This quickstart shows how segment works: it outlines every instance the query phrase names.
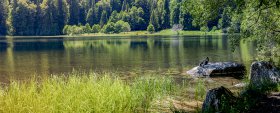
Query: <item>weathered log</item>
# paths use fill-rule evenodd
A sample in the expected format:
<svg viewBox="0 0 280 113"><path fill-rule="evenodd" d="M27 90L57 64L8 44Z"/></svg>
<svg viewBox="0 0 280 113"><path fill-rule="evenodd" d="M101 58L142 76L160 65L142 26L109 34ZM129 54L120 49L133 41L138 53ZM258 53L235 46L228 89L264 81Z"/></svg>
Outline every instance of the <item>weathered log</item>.
<svg viewBox="0 0 280 113"><path fill-rule="evenodd" d="M188 74L192 76L198 77L213 76L232 76L240 78L238 77L243 77L246 71L245 66L243 64L239 64L234 62L218 62L214 63L208 63L207 65L194 67L194 68L188 71L187 70L187 75Z"/></svg>

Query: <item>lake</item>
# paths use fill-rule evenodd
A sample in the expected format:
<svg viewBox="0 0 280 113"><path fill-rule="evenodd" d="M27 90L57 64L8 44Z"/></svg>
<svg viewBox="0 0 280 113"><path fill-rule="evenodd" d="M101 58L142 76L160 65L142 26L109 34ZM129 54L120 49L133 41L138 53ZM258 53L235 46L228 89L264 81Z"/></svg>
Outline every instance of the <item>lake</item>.
<svg viewBox="0 0 280 113"><path fill-rule="evenodd" d="M185 71L197 65L208 56L210 58L210 62L229 61L244 63L248 69L256 54L255 43L243 41L237 46L235 51L233 53L229 40L226 35L217 36L216 34L212 36L154 36L114 37L83 37L69 38L58 37L60 38L47 37L35 38L37 37L3 38L0 39L0 81L3 82L7 81L11 78L20 79L25 79L26 77L56 74L73 72L72 70L102 72L111 72L122 73L123 76L140 76L144 73L151 73L170 74L176 76L186 76Z"/></svg>

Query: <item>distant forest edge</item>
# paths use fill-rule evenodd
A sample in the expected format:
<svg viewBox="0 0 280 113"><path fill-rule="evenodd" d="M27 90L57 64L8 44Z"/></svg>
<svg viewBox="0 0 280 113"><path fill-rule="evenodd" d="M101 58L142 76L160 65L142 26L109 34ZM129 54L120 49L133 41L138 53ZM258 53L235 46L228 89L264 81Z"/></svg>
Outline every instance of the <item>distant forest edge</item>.
<svg viewBox="0 0 280 113"><path fill-rule="evenodd" d="M226 10L218 12L221 15L202 26L195 23L188 9L193 9L191 5L197 5L192 2L186 3L189 1L181 0L0 0L0 20L1 22L0 35L14 35L18 36L31 35L56 35L76 33L86 32L90 32L94 33L98 32L107 33L115 33L131 31L145 30L149 27L150 32L159 31L163 29L168 29L177 24L181 24L184 30L200 30L201 27L206 30L211 30L214 26L214 29L224 29L228 27L230 21L226 14Z"/></svg>
<svg viewBox="0 0 280 113"><path fill-rule="evenodd" d="M263 35L266 37L277 37L280 32L279 25L280 23L278 18L280 14L279 9L280 0L0 0L0 35L12 35L16 36L35 35L55 35L70 34L93 33L101 32L104 33L114 33L143 30L147 30L150 32L154 32L174 27L178 29L189 30L197 30L206 31L221 30L222 32L241 33L246 34L243 36L252 36Z"/></svg>

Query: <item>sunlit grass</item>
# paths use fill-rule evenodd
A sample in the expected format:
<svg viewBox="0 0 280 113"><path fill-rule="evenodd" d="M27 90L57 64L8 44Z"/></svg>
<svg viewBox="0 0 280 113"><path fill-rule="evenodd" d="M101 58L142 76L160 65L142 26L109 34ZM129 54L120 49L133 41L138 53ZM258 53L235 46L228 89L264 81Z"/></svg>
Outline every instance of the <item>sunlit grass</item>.
<svg viewBox="0 0 280 113"><path fill-rule="evenodd" d="M158 99L164 96L171 95L176 90L176 86L173 80L168 77L143 77L132 80L132 82L126 82L109 74L98 75L94 73L84 74L86 73L71 73L70 75L64 76L61 75L39 80L32 79L32 80L25 82L20 82L14 81L7 86L1 88L0 93L0 112L8 112L13 113L24 112L44 113L61 112L73 112L80 113L84 112L107 113L121 113L142 112L146 112L149 108L153 100Z"/></svg>

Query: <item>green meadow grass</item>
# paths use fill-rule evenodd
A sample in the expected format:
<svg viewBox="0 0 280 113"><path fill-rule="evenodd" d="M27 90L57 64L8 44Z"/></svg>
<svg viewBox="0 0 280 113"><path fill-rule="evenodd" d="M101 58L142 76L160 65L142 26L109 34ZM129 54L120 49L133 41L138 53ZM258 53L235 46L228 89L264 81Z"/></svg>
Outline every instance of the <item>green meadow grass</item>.
<svg viewBox="0 0 280 113"><path fill-rule="evenodd" d="M137 78L129 82L120 79L109 74L103 74L101 75L93 73L86 74L84 73L72 73L67 76L63 75L48 77L38 80L32 79L24 82L22 81L12 81L9 85L0 87L0 112L17 113L21 112L24 113L72 113L70 112L81 113L87 112L96 113L123 113L148 112L153 100L162 98L162 97L170 95L177 89L174 81L168 77L143 77Z"/></svg>

